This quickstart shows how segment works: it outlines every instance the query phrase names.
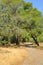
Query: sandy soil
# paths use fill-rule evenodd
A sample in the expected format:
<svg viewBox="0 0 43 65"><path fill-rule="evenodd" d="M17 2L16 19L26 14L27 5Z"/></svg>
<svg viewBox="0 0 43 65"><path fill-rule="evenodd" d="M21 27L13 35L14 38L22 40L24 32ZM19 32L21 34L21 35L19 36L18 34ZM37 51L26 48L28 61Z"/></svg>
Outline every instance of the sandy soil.
<svg viewBox="0 0 43 65"><path fill-rule="evenodd" d="M20 65L24 60L27 56L27 50L24 48L4 48L0 47L0 65Z"/></svg>
<svg viewBox="0 0 43 65"><path fill-rule="evenodd" d="M37 45L35 45L31 43L24 43L26 44L22 45L22 47L18 48L4 48L0 47L0 65L43 65L43 43L39 45L41 46L37 48Z"/></svg>
<svg viewBox="0 0 43 65"><path fill-rule="evenodd" d="M25 60L22 65L43 65L43 48L41 49L40 50L41 47L36 48L35 46L31 45L30 46L26 46L28 51L28 56ZM40 44L40 46L43 46L43 44Z"/></svg>

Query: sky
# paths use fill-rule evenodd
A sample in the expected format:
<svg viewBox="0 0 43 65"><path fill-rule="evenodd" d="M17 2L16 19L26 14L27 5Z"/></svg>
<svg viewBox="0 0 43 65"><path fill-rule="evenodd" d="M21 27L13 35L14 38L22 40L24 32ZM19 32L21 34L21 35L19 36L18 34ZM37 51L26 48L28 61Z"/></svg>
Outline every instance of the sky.
<svg viewBox="0 0 43 65"><path fill-rule="evenodd" d="M26 0L24 1L31 2L33 3L33 7L37 8L38 10L42 12L43 15L43 0Z"/></svg>

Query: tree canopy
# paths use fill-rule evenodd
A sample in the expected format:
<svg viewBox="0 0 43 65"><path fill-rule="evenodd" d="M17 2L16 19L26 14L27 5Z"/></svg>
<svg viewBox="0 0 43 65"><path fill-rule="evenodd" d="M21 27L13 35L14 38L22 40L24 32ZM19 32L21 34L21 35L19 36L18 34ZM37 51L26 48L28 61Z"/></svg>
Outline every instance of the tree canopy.
<svg viewBox="0 0 43 65"><path fill-rule="evenodd" d="M0 42L4 41L3 42L6 41L6 38L7 38L7 42L11 42L11 39L12 41L16 42L16 45L18 45L19 43L23 41L33 41L33 40L35 41L38 40L39 42L42 42L43 41L43 16L42 16L42 13L37 8L33 8L32 3L31 2L25 2L26 1L20 0L18 1L18 0L0 0ZM34 38L31 40L31 38ZM3 38L4 38L4 39ZM12 39L13 39L13 40ZM15 40L15 41L14 40Z"/></svg>

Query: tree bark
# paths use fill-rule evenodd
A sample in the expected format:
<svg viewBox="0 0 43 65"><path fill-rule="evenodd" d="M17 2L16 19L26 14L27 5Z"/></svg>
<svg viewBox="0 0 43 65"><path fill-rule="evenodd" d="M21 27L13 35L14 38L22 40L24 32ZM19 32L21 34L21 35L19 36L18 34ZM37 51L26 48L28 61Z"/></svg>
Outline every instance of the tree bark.
<svg viewBox="0 0 43 65"><path fill-rule="evenodd" d="M16 41L16 45L19 46L20 42L19 41L19 37L17 35Z"/></svg>
<svg viewBox="0 0 43 65"><path fill-rule="evenodd" d="M39 45L39 44L36 37L32 34L31 35L31 36L35 42L35 45L36 43L38 47Z"/></svg>

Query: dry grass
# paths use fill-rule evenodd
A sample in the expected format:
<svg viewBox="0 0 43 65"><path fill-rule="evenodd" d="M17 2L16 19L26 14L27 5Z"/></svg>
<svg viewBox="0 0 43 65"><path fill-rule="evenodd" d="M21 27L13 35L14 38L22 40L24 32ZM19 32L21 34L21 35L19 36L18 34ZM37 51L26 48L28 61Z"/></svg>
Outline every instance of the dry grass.
<svg viewBox="0 0 43 65"><path fill-rule="evenodd" d="M27 57L27 53L28 54L26 49L24 48L4 48L0 47L0 65L19 65L23 62L21 61L25 61L23 60Z"/></svg>
<svg viewBox="0 0 43 65"><path fill-rule="evenodd" d="M34 44L32 45L32 43L25 43L26 45L25 47L23 47L24 45L22 47L19 48L11 48L9 47L10 48L0 47L0 65L21 65L24 60L28 56L29 53L28 53L28 50L26 48L29 48L30 45L30 48L32 47L33 48L34 46L33 46ZM43 49L43 43L40 43L40 46L39 47L37 47L37 49ZM29 45L28 47L27 45ZM27 47L25 48L25 47Z"/></svg>
<svg viewBox="0 0 43 65"><path fill-rule="evenodd" d="M36 48L42 50L43 50L43 43L39 43L40 46Z"/></svg>

